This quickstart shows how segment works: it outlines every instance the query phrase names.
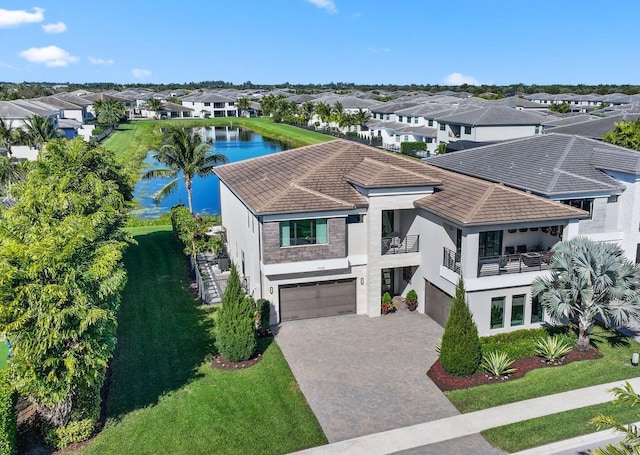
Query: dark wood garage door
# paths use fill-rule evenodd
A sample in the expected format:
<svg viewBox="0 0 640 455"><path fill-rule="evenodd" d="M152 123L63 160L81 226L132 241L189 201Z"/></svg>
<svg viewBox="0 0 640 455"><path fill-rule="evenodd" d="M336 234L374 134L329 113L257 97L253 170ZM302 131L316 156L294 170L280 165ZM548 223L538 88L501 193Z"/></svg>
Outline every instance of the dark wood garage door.
<svg viewBox="0 0 640 455"><path fill-rule="evenodd" d="M280 305L280 317L281 321L348 314L356 312L356 279L347 279L291 285L283 285L279 287Z"/></svg>
<svg viewBox="0 0 640 455"><path fill-rule="evenodd" d="M445 326L449 314L452 301L452 297L447 294L443 290L426 280L425 281L425 302L426 314L443 327Z"/></svg>

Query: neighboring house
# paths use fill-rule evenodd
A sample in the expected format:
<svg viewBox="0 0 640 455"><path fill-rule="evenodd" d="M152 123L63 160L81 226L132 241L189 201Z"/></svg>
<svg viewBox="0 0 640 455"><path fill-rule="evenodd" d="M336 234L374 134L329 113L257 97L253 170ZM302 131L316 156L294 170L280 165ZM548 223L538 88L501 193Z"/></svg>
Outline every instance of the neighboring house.
<svg viewBox="0 0 640 455"><path fill-rule="evenodd" d="M182 98L182 105L193 109L193 113L194 117L238 117L238 109L235 103L235 98L226 97L213 92L204 92L191 94Z"/></svg>
<svg viewBox="0 0 640 455"><path fill-rule="evenodd" d="M381 294L405 295L409 289L415 289L419 297L419 311L427 313L442 325L445 321L458 278L464 275L469 304L481 334L539 325L542 321L539 305L530 299L530 284L535 277L548 273L548 249L562 238L570 238L578 233L578 220L589 216L588 212L516 189L431 166L374 148L343 140L337 140L219 167L222 221L227 233L229 252L252 297L269 299L273 303L272 323L293 319L352 313L379 316ZM506 254L509 245L526 245L527 252Z"/></svg>
<svg viewBox="0 0 640 455"><path fill-rule="evenodd" d="M482 142L499 141L541 134L543 124L546 118L537 114L503 106L488 106L464 111L441 115L435 117L438 123L438 143L445 143L463 140Z"/></svg>
<svg viewBox="0 0 640 455"><path fill-rule="evenodd" d="M135 99L119 95L112 94L106 93L93 94L87 95L82 96L82 98L93 103L86 109L94 118L96 115L95 111L93 108L93 104L96 100L100 100L111 99L119 102L123 104L126 110L127 118L131 119L134 118L137 107L137 103Z"/></svg>
<svg viewBox="0 0 640 455"><path fill-rule="evenodd" d="M568 125L552 127L545 126L544 133L559 133L573 135L577 135L594 139L602 140L604 136L607 132L614 131L617 123L624 121L633 121L640 117L640 112L634 113L622 113L605 117L600 117L590 116L590 119L582 122L573 123Z"/></svg>
<svg viewBox="0 0 640 455"><path fill-rule="evenodd" d="M184 105L165 101L162 104L162 109L158 112L149 110L144 106L140 108L141 114L143 117L150 118L160 118L165 119L172 118L189 118L194 117L194 109Z"/></svg>
<svg viewBox="0 0 640 455"><path fill-rule="evenodd" d="M75 103L67 99L54 95L38 98L36 100L45 104L49 105L55 109L60 110L61 118L74 120L82 124L87 120L88 116L86 106L82 105L79 103Z"/></svg>

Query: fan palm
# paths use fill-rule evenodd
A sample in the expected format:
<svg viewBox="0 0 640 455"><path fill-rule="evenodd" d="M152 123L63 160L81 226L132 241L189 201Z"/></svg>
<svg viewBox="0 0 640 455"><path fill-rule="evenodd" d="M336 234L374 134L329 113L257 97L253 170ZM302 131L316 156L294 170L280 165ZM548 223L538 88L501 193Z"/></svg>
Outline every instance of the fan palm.
<svg viewBox="0 0 640 455"><path fill-rule="evenodd" d="M195 175L203 177L212 174L215 166L228 162L226 155L211 153L212 143L208 141L203 143L200 136L183 129L174 128L168 131L166 138L167 142L153 157L168 168L154 169L147 172L142 176L143 179L160 178L169 178L173 179L153 195L156 202L163 199L176 189L179 173L182 172L188 199L189 210L193 215L192 194L192 183Z"/></svg>
<svg viewBox="0 0 640 455"><path fill-rule="evenodd" d="M621 325L640 315L640 267L626 259L621 248L616 244L603 242L599 243L584 237L577 237L567 241L559 242L553 249L553 255L551 263L552 273L551 278L539 277L532 284L533 295L537 297L547 312L555 319L564 318L571 320L577 320L579 329L577 349L588 350L590 341L589 336L598 316L606 326L613 324Z"/></svg>
<svg viewBox="0 0 640 455"><path fill-rule="evenodd" d="M161 100L154 98L150 98L147 102L147 109L155 113L156 120L159 116L159 112L164 109L164 105Z"/></svg>

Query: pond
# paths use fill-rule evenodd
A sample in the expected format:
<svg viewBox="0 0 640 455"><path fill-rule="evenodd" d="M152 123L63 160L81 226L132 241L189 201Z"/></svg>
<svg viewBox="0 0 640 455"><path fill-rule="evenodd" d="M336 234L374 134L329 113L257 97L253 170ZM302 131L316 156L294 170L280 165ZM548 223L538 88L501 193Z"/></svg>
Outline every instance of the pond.
<svg viewBox="0 0 640 455"><path fill-rule="evenodd" d="M260 135L252 131L231 127L205 127L194 128L194 132L201 135L204 140L211 140L213 144L212 152L224 154L230 163L275 153L285 149L286 145L273 141L267 140ZM134 190L134 196L139 205L138 209L131 211L133 215L145 218L153 218L169 211L171 207L179 203L188 204L187 195L181 172L176 190L159 203L155 203L152 195L168 183L170 179L139 180ZM205 215L220 214L219 178L215 175L205 177L195 176L192 186L194 213ZM143 162L145 170L164 167L152 156L154 152L150 151Z"/></svg>

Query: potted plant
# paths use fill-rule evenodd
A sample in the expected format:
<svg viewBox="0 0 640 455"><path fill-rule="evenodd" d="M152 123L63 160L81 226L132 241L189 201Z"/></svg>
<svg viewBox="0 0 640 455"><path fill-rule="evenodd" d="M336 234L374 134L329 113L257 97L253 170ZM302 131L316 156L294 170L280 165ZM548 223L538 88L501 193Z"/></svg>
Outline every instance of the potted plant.
<svg viewBox="0 0 640 455"><path fill-rule="evenodd" d="M508 261L508 256L506 255L502 255L499 259L499 267L500 269L504 269L507 267Z"/></svg>
<svg viewBox="0 0 640 455"><path fill-rule="evenodd" d="M416 291L412 289L413 290L409 290L406 296L405 301L407 307L410 311L414 311L417 309L418 301L417 295Z"/></svg>
<svg viewBox="0 0 640 455"><path fill-rule="evenodd" d="M395 306L389 293L387 292L386 291L382 297L381 304L381 310L382 314L387 314L395 311Z"/></svg>

